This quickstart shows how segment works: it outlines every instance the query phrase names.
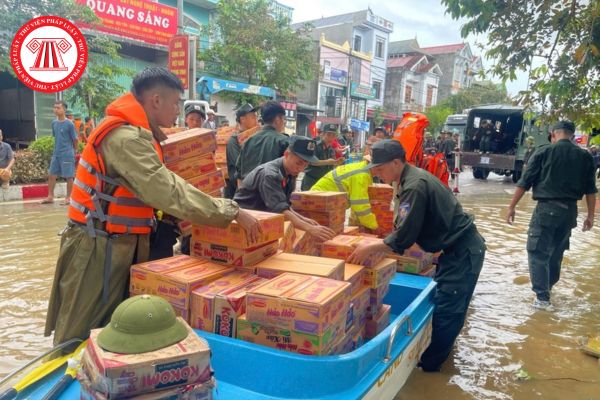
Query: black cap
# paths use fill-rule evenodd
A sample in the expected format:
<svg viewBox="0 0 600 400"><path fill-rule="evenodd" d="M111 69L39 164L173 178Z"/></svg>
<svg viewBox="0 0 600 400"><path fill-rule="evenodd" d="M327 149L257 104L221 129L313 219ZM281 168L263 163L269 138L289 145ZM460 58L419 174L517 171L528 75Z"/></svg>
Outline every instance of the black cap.
<svg viewBox="0 0 600 400"><path fill-rule="evenodd" d="M559 121L553 126L552 130L558 130L560 129L568 131L571 133L575 133L575 125L573 122L569 121Z"/></svg>
<svg viewBox="0 0 600 400"><path fill-rule="evenodd" d="M266 101L261 107L261 118L267 123L271 122L276 116L281 115L285 115L285 110L278 102L274 101Z"/></svg>
<svg viewBox="0 0 600 400"><path fill-rule="evenodd" d="M252 112L256 112L257 108L248 103L246 103L236 110L236 119L238 119L243 116L247 114Z"/></svg>
<svg viewBox="0 0 600 400"><path fill-rule="evenodd" d="M334 124L324 124L321 130L323 132L332 132L337 133L339 132L338 127L338 125Z"/></svg>
<svg viewBox="0 0 600 400"><path fill-rule="evenodd" d="M319 160L315 155L316 145L316 141L303 136L293 136L289 138L289 145L288 149L299 157L306 161L310 163L318 162Z"/></svg>
<svg viewBox="0 0 600 400"><path fill-rule="evenodd" d="M201 118L206 119L206 114L203 107L201 105L195 104L188 104L185 108L185 116L187 117L190 113L194 112L198 113L203 117Z"/></svg>
<svg viewBox="0 0 600 400"><path fill-rule="evenodd" d="M371 148L371 163L367 165L367 168L372 168L391 161L398 159L404 161L406 155L405 151L399 141L391 139L383 139L373 144Z"/></svg>

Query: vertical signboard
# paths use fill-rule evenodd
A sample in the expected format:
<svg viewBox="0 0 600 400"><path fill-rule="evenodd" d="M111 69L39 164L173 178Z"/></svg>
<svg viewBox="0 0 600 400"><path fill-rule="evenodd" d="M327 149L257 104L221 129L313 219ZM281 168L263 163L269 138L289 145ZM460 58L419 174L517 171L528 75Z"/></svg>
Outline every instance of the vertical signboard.
<svg viewBox="0 0 600 400"><path fill-rule="evenodd" d="M169 51L168 66L169 70L179 77L181 80L185 89L189 89L189 37L186 35L176 35L169 42Z"/></svg>

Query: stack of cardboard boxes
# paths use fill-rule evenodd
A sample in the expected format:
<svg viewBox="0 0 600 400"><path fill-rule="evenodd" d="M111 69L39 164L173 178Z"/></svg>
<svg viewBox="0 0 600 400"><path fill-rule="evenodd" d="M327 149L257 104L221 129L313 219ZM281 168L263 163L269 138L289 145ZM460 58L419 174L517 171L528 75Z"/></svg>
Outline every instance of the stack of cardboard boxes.
<svg viewBox="0 0 600 400"><path fill-rule="evenodd" d="M345 193L337 192L294 192L291 197L292 208L300 214L315 221L321 225L326 226L330 228L337 233L342 233L344 229L346 210L348 203L347 197Z"/></svg>
<svg viewBox="0 0 600 400"><path fill-rule="evenodd" d="M228 179L226 153L226 146L230 138L235 132L237 128L234 126L229 127L222 127L217 129L216 135L216 139L217 147L215 153L215 160L217 167L222 170L225 178Z"/></svg>
<svg viewBox="0 0 600 400"><path fill-rule="evenodd" d="M403 255L398 255L394 254L390 256L397 261L397 271L400 272L432 277L435 274L434 255L431 253L426 252L416 244L415 244L406 250Z"/></svg>
<svg viewBox="0 0 600 400"><path fill-rule="evenodd" d="M361 235L356 236L346 235L338 235L332 239L323 243L321 250L321 256L326 257L335 258L343 260L347 260L356 248L358 245L374 243L379 241L379 239ZM384 253L373 253L363 262L364 266L373 266L380 262L384 257Z"/></svg>
<svg viewBox="0 0 600 400"><path fill-rule="evenodd" d="M369 303L367 309L366 332L366 338L371 339L383 330L389 323L391 306L383 304L383 300L389 291L390 282L396 271L396 260L389 258L385 258L375 265L364 269L364 283L369 289Z"/></svg>
<svg viewBox="0 0 600 400"><path fill-rule="evenodd" d="M394 221L393 198L394 195L392 186L385 184L371 184L368 189L369 199L372 211L376 217L379 228L380 235L387 235L392 232Z"/></svg>

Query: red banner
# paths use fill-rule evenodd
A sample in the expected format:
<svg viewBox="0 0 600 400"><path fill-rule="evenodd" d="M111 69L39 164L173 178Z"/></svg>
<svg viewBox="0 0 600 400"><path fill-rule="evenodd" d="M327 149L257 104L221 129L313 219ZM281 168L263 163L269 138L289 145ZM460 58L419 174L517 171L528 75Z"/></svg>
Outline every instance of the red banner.
<svg viewBox="0 0 600 400"><path fill-rule="evenodd" d="M181 80L185 89L188 89L189 79L189 39L187 35L179 35L172 38L169 43L169 51L168 66L169 70L179 77Z"/></svg>
<svg viewBox="0 0 600 400"><path fill-rule="evenodd" d="M168 46L170 38L177 33L177 8L145 0L75 0L79 3L86 5L102 20L93 27L89 24L78 22L78 26L142 41L151 44Z"/></svg>

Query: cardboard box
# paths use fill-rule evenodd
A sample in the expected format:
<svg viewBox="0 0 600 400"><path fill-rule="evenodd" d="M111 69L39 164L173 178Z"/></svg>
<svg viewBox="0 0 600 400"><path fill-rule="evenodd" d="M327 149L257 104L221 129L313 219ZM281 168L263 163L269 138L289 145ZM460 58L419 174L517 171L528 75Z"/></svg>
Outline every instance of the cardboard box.
<svg viewBox="0 0 600 400"><path fill-rule="evenodd" d="M233 268L197 259L201 263L187 267L164 273L153 272L133 265L131 269L130 292L135 293L157 295L164 298L174 306L181 309L188 309L190 305L190 299L192 291L198 287L205 285L221 277L227 273L233 271Z"/></svg>
<svg viewBox="0 0 600 400"><path fill-rule="evenodd" d="M224 178L227 179L229 178L228 173L227 165L226 162L217 162L215 161L217 168L222 170ZM222 196L217 196L220 197Z"/></svg>
<svg viewBox="0 0 600 400"><path fill-rule="evenodd" d="M383 302L385 297L389 291L389 281L375 289L370 289L370 293L369 306L374 310L379 309Z"/></svg>
<svg viewBox="0 0 600 400"><path fill-rule="evenodd" d="M369 306L371 293L369 287L363 285L357 293L352 295L349 306L349 309L347 317L346 328L347 332L358 326L364 326L367 316L367 311Z"/></svg>
<svg viewBox="0 0 600 400"><path fill-rule="evenodd" d="M307 218L311 219L315 221L319 224L324 226L333 227L339 228L341 226L343 231L343 226L345 223L346 214L345 209L341 209L333 211L325 211L321 212L319 211L297 210L296 211L303 216Z"/></svg>
<svg viewBox="0 0 600 400"><path fill-rule="evenodd" d="M296 254L316 256L320 256L320 246L318 246L316 239L306 232L298 229L296 229L296 239L293 246L292 252Z"/></svg>
<svg viewBox="0 0 600 400"><path fill-rule="evenodd" d="M292 221L284 221L284 233L283 237L279 240L279 244L278 249L284 252L290 252L293 250L294 244L296 240L296 230L291 222Z"/></svg>
<svg viewBox="0 0 600 400"><path fill-rule="evenodd" d="M368 339L372 339L380 333L389 325L390 321L390 317L391 305L383 304L379 311L373 318L367 319L365 332Z"/></svg>
<svg viewBox="0 0 600 400"><path fill-rule="evenodd" d="M132 265L131 269L132 268L140 269L152 272L159 273L164 273L187 267L194 265L197 265L205 263L205 261L186 255L179 255L171 257L137 264Z"/></svg>
<svg viewBox="0 0 600 400"><path fill-rule="evenodd" d="M318 335L292 330L275 327L255 322L248 321L245 314L238 318L237 333L237 338L248 342L265 346L285 351L297 353L305 355L324 355L329 353L330 349L339 336L344 335L344 318L338 318L322 335Z"/></svg>
<svg viewBox="0 0 600 400"><path fill-rule="evenodd" d="M365 267L359 265L351 264L346 263L344 273L344 281L351 283L351 291L353 295L358 292L363 284L364 278L364 271Z"/></svg>
<svg viewBox="0 0 600 400"><path fill-rule="evenodd" d="M222 170L216 169L215 171L205 174L186 179L188 183L205 193L209 193L217 191L225 186Z"/></svg>
<svg viewBox="0 0 600 400"><path fill-rule="evenodd" d="M364 276L363 283L372 289L375 289L388 282L392 279L396 271L396 263L394 259L390 258L385 258L379 263L372 267L365 268L364 272Z"/></svg>
<svg viewBox="0 0 600 400"><path fill-rule="evenodd" d="M236 288L217 293L214 300L214 333L221 335L235 338L237 330L237 318L246 313L246 296L248 291L266 282L268 280L258 277Z"/></svg>
<svg viewBox="0 0 600 400"><path fill-rule="evenodd" d="M418 274L430 267L432 264L432 258L426 259L420 259L418 258L395 255L393 256L396 260L397 264L397 271L407 273L414 274Z"/></svg>
<svg viewBox="0 0 600 400"><path fill-rule="evenodd" d="M216 140L214 131L209 129L200 128L196 128L172 134L166 140L161 143L165 163L170 164L182 159L188 158L192 158L197 156L215 151L216 147Z"/></svg>
<svg viewBox="0 0 600 400"><path fill-rule="evenodd" d="M190 324L190 310L177 307L172 305L176 316L181 318L186 321L186 323ZM129 295L131 297L138 295L142 295L144 293L130 292Z"/></svg>
<svg viewBox="0 0 600 400"><path fill-rule="evenodd" d="M301 255L286 253L280 253L256 265L256 274L261 277L271 279L287 272L306 275L310 275L337 280L344 280L344 268L345 262L337 259Z"/></svg>
<svg viewBox="0 0 600 400"><path fill-rule="evenodd" d="M374 214L380 213L384 213L392 211L392 215L393 213L392 202L390 202L383 200L375 200L371 199L370 202L371 210L372 210Z"/></svg>
<svg viewBox="0 0 600 400"><path fill-rule="evenodd" d="M379 242L379 239L361 236L338 235L332 239L322 244L321 255L324 257L336 258L340 259L347 260L357 246L361 244L367 244L375 242ZM373 253L364 261L364 266L370 266L375 265L383 259L384 255L383 253Z"/></svg>
<svg viewBox="0 0 600 400"><path fill-rule="evenodd" d="M192 234L192 225L191 221L185 220L183 220L178 222L178 227L180 232L182 236L188 236Z"/></svg>
<svg viewBox="0 0 600 400"><path fill-rule="evenodd" d="M225 145L228 141L231 136L237 132L237 127L235 126L229 126L227 127L222 127L218 128L216 132L216 136L217 144L221 144Z"/></svg>
<svg viewBox="0 0 600 400"><path fill-rule="evenodd" d="M247 319L250 321L281 328L299 331L312 334L321 335L342 315L344 320L344 327L350 299L350 284L340 281L297 274L285 273L249 291L247 295Z"/></svg>
<svg viewBox="0 0 600 400"><path fill-rule="evenodd" d="M261 130L261 126L257 126L253 128L251 128L242 132L238 133L238 142L242 145L251 137L257 133Z"/></svg>
<svg viewBox="0 0 600 400"><path fill-rule="evenodd" d="M368 190L369 200L381 200L390 203L392 202L394 194L393 187L387 184L373 184L369 186Z"/></svg>
<svg viewBox="0 0 600 400"><path fill-rule="evenodd" d="M191 326L196 329L199 329L210 332L214 332L214 304L215 296L220 292L235 289L243 285L254 281L258 279L254 274L246 271L233 271L214 281L204 286L198 288L193 291L191 295L190 318Z"/></svg>
<svg viewBox="0 0 600 400"><path fill-rule="evenodd" d="M354 236L358 236L360 234L360 230L358 226L346 226L348 227L344 227L343 234L344 235Z"/></svg>
<svg viewBox="0 0 600 400"><path fill-rule="evenodd" d="M240 267L251 266L260 262L277 253L279 245L278 241L275 241L249 249L244 249L214 244L198 241L192 237L191 246L191 255L195 257L200 257L215 262L223 263L235 267Z"/></svg>
<svg viewBox="0 0 600 400"><path fill-rule="evenodd" d="M279 238L283 237L284 225L284 216L281 214L277 214L251 210L245 210L257 218L262 229L262 234L257 243L249 244L245 231L238 223L234 221L226 228L221 228L206 226L200 226L194 225L193 230L193 235L196 240L220 245L247 249L278 240Z"/></svg>
<svg viewBox="0 0 600 400"><path fill-rule="evenodd" d="M225 163L225 165L227 161L226 156L226 145L224 144L218 144L215 153L215 162L220 164Z"/></svg>
<svg viewBox="0 0 600 400"><path fill-rule="evenodd" d="M418 275L426 277L434 278L436 273L436 265L432 264L429 268L424 270Z"/></svg>
<svg viewBox="0 0 600 400"><path fill-rule="evenodd" d="M348 206L347 194L343 192L327 192L310 191L306 192L293 192L290 198L293 210L299 210L316 211L320 212L345 210Z"/></svg>
<svg viewBox="0 0 600 400"><path fill-rule="evenodd" d="M215 160L212 153L208 153L197 157L182 159L170 164L166 164L167 168L177 175L186 180L197 176L211 173L217 170L215 163Z"/></svg>
<svg viewBox="0 0 600 400"><path fill-rule="evenodd" d="M172 127L170 128L160 128L163 133L168 136L173 134L187 130L187 127Z"/></svg>
<svg viewBox="0 0 600 400"><path fill-rule="evenodd" d="M211 380L212 372L210 366L210 349L207 342L194 333L188 325L189 334L185 339L175 344L156 351L138 354L121 354L113 353L103 350L97 343L97 337L101 329L92 329L82 360L82 364L90 379L90 387L109 398L122 398L155 391L194 384L200 384Z"/></svg>

